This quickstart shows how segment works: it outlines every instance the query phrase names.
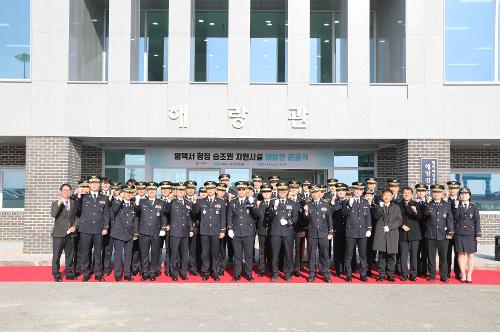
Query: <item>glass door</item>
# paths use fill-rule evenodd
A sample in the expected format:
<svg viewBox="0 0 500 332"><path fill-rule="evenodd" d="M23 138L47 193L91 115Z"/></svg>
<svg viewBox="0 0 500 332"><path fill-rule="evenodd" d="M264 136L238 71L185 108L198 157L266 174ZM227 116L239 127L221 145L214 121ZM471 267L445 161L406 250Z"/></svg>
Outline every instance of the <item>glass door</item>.
<svg viewBox="0 0 500 332"><path fill-rule="evenodd" d="M219 171L219 169L189 169L188 172L188 180L196 181L197 183L197 189L203 185L205 181L218 181Z"/></svg>

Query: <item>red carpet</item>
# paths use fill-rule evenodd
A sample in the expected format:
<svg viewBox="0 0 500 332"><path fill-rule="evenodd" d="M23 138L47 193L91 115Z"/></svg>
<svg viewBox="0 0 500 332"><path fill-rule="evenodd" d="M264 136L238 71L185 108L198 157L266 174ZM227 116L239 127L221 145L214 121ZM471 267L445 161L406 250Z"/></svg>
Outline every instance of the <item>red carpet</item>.
<svg viewBox="0 0 500 332"><path fill-rule="evenodd" d="M50 266L5 266L0 268L0 282L53 282ZM463 284L453 278L449 280L449 284L462 284L464 287L472 285L500 285L500 271L490 270L478 270L473 272L473 284ZM396 282L392 283L387 281L381 282L376 282L375 278L369 278L368 284L425 284L444 285L439 280L439 275L437 275L438 280L431 283L423 278L419 278L414 282L408 281L402 282L396 276ZM163 274L154 281L141 281L139 275L134 277L136 283L177 283ZM189 279L185 281L179 279L178 283L217 283L211 278L207 281L203 281L201 276L193 276L189 275ZM242 278L236 282L231 281L232 275L232 270L228 270L218 283L249 283L246 279ZM307 275L305 271L302 271L302 277L292 277L292 283L307 283L306 279ZM255 272L254 274L255 283L270 283L270 276L259 277ZM332 275L332 284L339 283L347 283L344 279ZM109 276L105 277L106 282L115 282L113 274ZM358 278L359 275L354 274L353 283L357 284L362 283ZM75 280L63 280L63 282L81 282L82 276ZM323 277L317 277L314 283L324 283ZM286 283L282 278L282 273L277 283ZM94 278L91 278L89 282L95 282ZM129 283L127 280L121 282Z"/></svg>

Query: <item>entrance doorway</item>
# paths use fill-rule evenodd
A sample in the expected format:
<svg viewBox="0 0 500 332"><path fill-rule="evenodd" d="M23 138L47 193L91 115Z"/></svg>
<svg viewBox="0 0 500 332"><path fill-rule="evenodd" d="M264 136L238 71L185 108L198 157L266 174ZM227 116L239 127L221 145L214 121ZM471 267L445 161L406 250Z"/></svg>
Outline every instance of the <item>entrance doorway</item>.
<svg viewBox="0 0 500 332"><path fill-rule="evenodd" d="M295 169L253 169L253 174L257 174L261 176L264 182L268 182L268 177L272 175L278 175L281 182L287 182L294 179L302 183L307 180L314 184L326 184L327 170Z"/></svg>

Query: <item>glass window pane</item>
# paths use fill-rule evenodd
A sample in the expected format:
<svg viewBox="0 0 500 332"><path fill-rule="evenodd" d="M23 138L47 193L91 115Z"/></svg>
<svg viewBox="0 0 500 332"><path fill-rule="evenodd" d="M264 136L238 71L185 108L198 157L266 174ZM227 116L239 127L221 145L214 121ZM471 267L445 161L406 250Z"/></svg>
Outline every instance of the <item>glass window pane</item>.
<svg viewBox="0 0 500 332"><path fill-rule="evenodd" d="M125 184L125 181L132 178L138 181L145 181L145 168L137 168L130 167L126 168L105 168L105 176L107 176L113 181L118 181Z"/></svg>
<svg viewBox="0 0 500 332"><path fill-rule="evenodd" d="M192 62L193 67L191 70L193 80L197 82L227 82L228 44L228 4L227 0L216 1L212 0L196 0L195 3L194 27L193 50L194 59Z"/></svg>
<svg viewBox="0 0 500 332"><path fill-rule="evenodd" d="M70 0L69 51L69 81L101 81L107 79L108 40L109 36L108 26L109 16L109 0Z"/></svg>
<svg viewBox="0 0 500 332"><path fill-rule="evenodd" d="M406 74L405 31L405 0L371 0L370 8L371 12L370 19L370 37L370 75L372 83L402 83L406 82L405 72Z"/></svg>
<svg viewBox="0 0 500 332"><path fill-rule="evenodd" d="M445 81L490 81L494 80L494 52L495 28L495 1L478 1L446 0L445 5Z"/></svg>
<svg viewBox="0 0 500 332"><path fill-rule="evenodd" d="M374 167L374 152L348 152L340 151L334 153L334 167Z"/></svg>
<svg viewBox="0 0 500 332"><path fill-rule="evenodd" d="M251 36L250 45L251 49L250 62L250 78L251 82L264 82L262 83L286 82L287 76L287 0L281 0L268 2L257 0L251 0Z"/></svg>
<svg viewBox="0 0 500 332"><path fill-rule="evenodd" d="M330 0L326 1L318 0L311 0L310 29L310 81L313 83L342 83L347 82L347 0Z"/></svg>
<svg viewBox="0 0 500 332"><path fill-rule="evenodd" d="M14 1L2 1L0 15L0 78L13 79L30 79L30 0L16 0Z"/></svg>
<svg viewBox="0 0 500 332"><path fill-rule="evenodd" d="M230 174L231 178L230 185L233 186L236 181L249 181L250 179L250 169L225 169L223 173Z"/></svg>
<svg viewBox="0 0 500 332"><path fill-rule="evenodd" d="M339 181L351 186L352 182L359 181L364 182L368 176L369 177L374 176L374 170L361 170L354 169L350 170L334 170L334 177L338 179Z"/></svg>
<svg viewBox="0 0 500 332"><path fill-rule="evenodd" d="M185 169L177 169L167 168L163 169L159 168L154 168L153 171L153 181L158 182L165 181L167 180L172 182L185 181L186 179L186 174L187 170Z"/></svg>
<svg viewBox="0 0 500 332"><path fill-rule="evenodd" d="M464 173L462 176L462 185L471 189L472 196L472 200L479 204L480 210L487 211L500 211L500 173L484 173L470 174Z"/></svg>
<svg viewBox="0 0 500 332"><path fill-rule="evenodd" d="M0 182L2 185L2 208L24 208L25 192L25 169L13 169L7 170L8 169L0 171L2 178Z"/></svg>
<svg viewBox="0 0 500 332"><path fill-rule="evenodd" d="M138 149L136 150L131 149L129 150L115 149L105 150L105 164L109 166L134 165L145 165L145 150Z"/></svg>
<svg viewBox="0 0 500 332"><path fill-rule="evenodd" d="M219 171L218 169L210 170L197 170L191 169L193 170L189 170L189 172L188 179L197 182L197 189L203 186L204 182L209 180L214 181L218 181Z"/></svg>

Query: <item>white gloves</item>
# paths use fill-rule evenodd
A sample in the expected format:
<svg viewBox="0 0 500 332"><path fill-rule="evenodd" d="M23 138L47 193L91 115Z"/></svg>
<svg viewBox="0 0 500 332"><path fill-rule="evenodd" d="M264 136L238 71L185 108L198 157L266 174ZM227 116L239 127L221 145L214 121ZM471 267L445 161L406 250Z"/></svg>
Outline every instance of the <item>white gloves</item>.
<svg viewBox="0 0 500 332"><path fill-rule="evenodd" d="M280 221L280 223L283 227L284 226L288 224L287 220L286 220L282 218Z"/></svg>
<svg viewBox="0 0 500 332"><path fill-rule="evenodd" d="M279 202L280 201L276 200L274 202L274 209L276 210L278 206Z"/></svg>
<svg viewBox="0 0 500 332"><path fill-rule="evenodd" d="M161 237L166 235L166 234L165 230L161 230L159 234L160 237L161 235Z"/></svg>
<svg viewBox="0 0 500 332"><path fill-rule="evenodd" d="M234 238L234 231L232 230L228 230L228 235L230 238Z"/></svg>
<svg viewBox="0 0 500 332"><path fill-rule="evenodd" d="M366 233L366 237L371 237L371 232L369 229Z"/></svg>
<svg viewBox="0 0 500 332"><path fill-rule="evenodd" d="M140 199L139 195L138 197L137 195L135 199L135 204L138 205L139 205Z"/></svg>
<svg viewBox="0 0 500 332"><path fill-rule="evenodd" d="M249 203L252 204L254 203L254 197L253 196L249 196L248 199Z"/></svg>
<svg viewBox="0 0 500 332"><path fill-rule="evenodd" d="M389 227L388 226L384 226L383 230L385 231L383 232L389 232Z"/></svg>
<svg viewBox="0 0 500 332"><path fill-rule="evenodd" d="M349 200L349 206L351 206L351 208L354 202L354 198L352 196Z"/></svg>
<svg viewBox="0 0 500 332"><path fill-rule="evenodd" d="M379 202L380 207L384 207L384 202L380 201L382 202Z"/></svg>

